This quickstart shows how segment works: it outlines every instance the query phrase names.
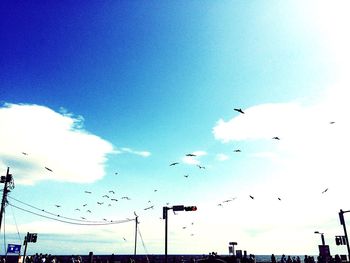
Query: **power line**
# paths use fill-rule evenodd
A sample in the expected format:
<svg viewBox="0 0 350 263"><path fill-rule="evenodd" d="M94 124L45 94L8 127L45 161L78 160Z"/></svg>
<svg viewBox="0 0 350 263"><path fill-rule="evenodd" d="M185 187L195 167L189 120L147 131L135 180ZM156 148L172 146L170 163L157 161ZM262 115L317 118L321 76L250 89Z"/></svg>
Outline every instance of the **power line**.
<svg viewBox="0 0 350 263"><path fill-rule="evenodd" d="M85 220L73 218L63 216L59 215L56 214L58 213L53 213L37 207L19 200L15 198L8 196L9 198L22 204L32 208L39 211L56 217L60 217L60 218L72 221L87 223L97 224L102 223L106 224L105 222L99 221ZM117 221L110 221L113 222L119 222ZM132 220L134 220L133 218Z"/></svg>
<svg viewBox="0 0 350 263"><path fill-rule="evenodd" d="M45 218L57 221L64 223L76 225L96 226L101 225L108 225L119 224L129 222L135 220L133 219L128 219L115 221L107 222L95 221L95 223L91 223L87 222L85 223L81 223L73 222L56 218L54 218L37 213L20 207L14 205L10 203L7 203L11 206L18 209L31 214Z"/></svg>

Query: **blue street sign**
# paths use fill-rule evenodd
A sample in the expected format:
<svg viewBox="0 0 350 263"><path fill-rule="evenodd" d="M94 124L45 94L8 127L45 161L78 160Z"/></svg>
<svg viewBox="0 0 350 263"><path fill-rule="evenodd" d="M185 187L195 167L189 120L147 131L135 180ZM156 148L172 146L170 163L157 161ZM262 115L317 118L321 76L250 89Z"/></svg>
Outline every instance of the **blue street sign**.
<svg viewBox="0 0 350 263"><path fill-rule="evenodd" d="M7 253L20 254L21 249L21 245L13 244L8 244Z"/></svg>

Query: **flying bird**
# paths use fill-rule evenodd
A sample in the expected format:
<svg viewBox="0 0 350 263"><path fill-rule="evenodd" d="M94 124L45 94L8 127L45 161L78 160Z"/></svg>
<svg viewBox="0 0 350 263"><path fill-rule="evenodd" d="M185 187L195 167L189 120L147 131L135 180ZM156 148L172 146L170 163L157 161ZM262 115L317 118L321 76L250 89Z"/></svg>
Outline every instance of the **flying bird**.
<svg viewBox="0 0 350 263"><path fill-rule="evenodd" d="M117 199L113 198L110 199L113 201L119 201Z"/></svg>
<svg viewBox="0 0 350 263"><path fill-rule="evenodd" d="M145 208L143 209L145 210L153 209L155 207L153 205Z"/></svg>
<svg viewBox="0 0 350 263"><path fill-rule="evenodd" d="M87 206L87 204L84 204L83 207Z"/></svg>
<svg viewBox="0 0 350 263"><path fill-rule="evenodd" d="M118 175L118 172L115 172L115 175Z"/></svg>
<svg viewBox="0 0 350 263"><path fill-rule="evenodd" d="M80 211L80 209L78 208L76 208L75 211Z"/></svg>
<svg viewBox="0 0 350 263"><path fill-rule="evenodd" d="M336 122L332 121L331 120L330 124L334 124Z"/></svg>
<svg viewBox="0 0 350 263"><path fill-rule="evenodd" d="M188 178L190 176L188 175L184 175L185 178Z"/></svg>
<svg viewBox="0 0 350 263"><path fill-rule="evenodd" d="M180 163L176 162L174 162L169 165L170 166L174 166Z"/></svg>
<svg viewBox="0 0 350 263"><path fill-rule="evenodd" d="M110 198L108 197L110 196L106 195L101 196L103 197Z"/></svg>
<svg viewBox="0 0 350 263"><path fill-rule="evenodd" d="M93 193L90 191L84 191L85 193L89 194Z"/></svg>
<svg viewBox="0 0 350 263"><path fill-rule="evenodd" d="M114 194L116 193L112 190L111 190L108 192Z"/></svg>
<svg viewBox="0 0 350 263"><path fill-rule="evenodd" d="M278 200L281 201L281 199L282 198L278 197Z"/></svg>
<svg viewBox="0 0 350 263"><path fill-rule="evenodd" d="M253 199L255 198L251 195L248 196L252 199Z"/></svg>
<svg viewBox="0 0 350 263"><path fill-rule="evenodd" d="M97 202L97 204L102 205L104 203L102 202Z"/></svg>
<svg viewBox="0 0 350 263"><path fill-rule="evenodd" d="M236 149L236 150L233 151L235 152L241 152L241 150L240 149Z"/></svg>
<svg viewBox="0 0 350 263"><path fill-rule="evenodd" d="M192 153L188 153L190 154L186 154L186 156L191 157L195 157L196 155Z"/></svg>
<svg viewBox="0 0 350 263"><path fill-rule="evenodd" d="M51 172L53 172L53 170L47 167L45 167L45 169Z"/></svg>
<svg viewBox="0 0 350 263"><path fill-rule="evenodd" d="M85 217L81 217L81 219L86 220L86 218Z"/></svg>
<svg viewBox="0 0 350 263"><path fill-rule="evenodd" d="M129 197L125 196L123 197L122 198L122 199L129 200L131 200Z"/></svg>
<svg viewBox="0 0 350 263"><path fill-rule="evenodd" d="M276 136L271 139L280 140L280 138Z"/></svg>
<svg viewBox="0 0 350 263"><path fill-rule="evenodd" d="M244 114L244 111L240 108L234 108L234 110L242 114Z"/></svg>
<svg viewBox="0 0 350 263"><path fill-rule="evenodd" d="M91 210L87 210L86 212L91 213Z"/></svg>
<svg viewBox="0 0 350 263"><path fill-rule="evenodd" d="M24 155L28 155L28 153L24 152L21 153Z"/></svg>
<svg viewBox="0 0 350 263"><path fill-rule="evenodd" d="M323 192L322 190L322 194L326 193L328 190L328 188L326 188Z"/></svg>
<svg viewBox="0 0 350 263"><path fill-rule="evenodd" d="M58 208L62 206L60 205L56 205L58 204L54 205Z"/></svg>
<svg viewBox="0 0 350 263"><path fill-rule="evenodd" d="M157 192L159 190L155 189L154 188L154 192Z"/></svg>
<svg viewBox="0 0 350 263"><path fill-rule="evenodd" d="M205 169L205 167L200 165L198 165L196 166L200 169Z"/></svg>

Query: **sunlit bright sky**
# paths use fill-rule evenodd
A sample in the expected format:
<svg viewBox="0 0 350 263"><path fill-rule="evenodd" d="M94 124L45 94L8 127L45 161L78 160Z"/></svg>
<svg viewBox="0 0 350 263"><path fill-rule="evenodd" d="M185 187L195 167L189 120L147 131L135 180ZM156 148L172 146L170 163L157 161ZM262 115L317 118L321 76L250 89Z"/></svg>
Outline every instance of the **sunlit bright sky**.
<svg viewBox="0 0 350 263"><path fill-rule="evenodd" d="M76 254L134 254L135 212L139 218L137 252L141 254L164 254L164 224L161 208L176 205L197 205L196 212L169 212L169 254L206 254L212 251L228 255L228 244L233 241L238 243L236 248L255 254L317 254L321 238L315 231L323 232L332 253L346 254L346 246L336 246L333 236L344 234L337 215L340 209L349 210L349 177L350 121L349 117L350 53L350 4L346 1L207 1L48 1L1 1L0 13L0 173L5 176L8 166L14 181L1 227L0 254L4 254L6 244L21 244L27 232L38 233L38 243L29 243L27 253ZM345 214L348 223L350 215Z"/></svg>

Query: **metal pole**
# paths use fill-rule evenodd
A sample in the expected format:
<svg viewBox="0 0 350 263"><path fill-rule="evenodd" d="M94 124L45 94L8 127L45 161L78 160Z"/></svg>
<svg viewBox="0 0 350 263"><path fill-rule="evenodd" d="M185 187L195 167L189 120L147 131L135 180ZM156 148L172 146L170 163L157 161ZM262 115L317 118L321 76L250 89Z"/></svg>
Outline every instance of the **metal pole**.
<svg viewBox="0 0 350 263"><path fill-rule="evenodd" d="M163 207L163 217L165 220L165 255L164 262L167 263L168 259L168 207Z"/></svg>
<svg viewBox="0 0 350 263"><path fill-rule="evenodd" d="M343 223L344 234L346 241L347 248L348 254L348 262L350 262L350 250L349 241L346 228L345 219ZM344 211L341 209L339 214L341 214L342 216L343 219L343 215L345 212L350 212L350 211Z"/></svg>
<svg viewBox="0 0 350 263"><path fill-rule="evenodd" d="M321 235L322 245L325 246L325 242L324 235L322 232Z"/></svg>
<svg viewBox="0 0 350 263"><path fill-rule="evenodd" d="M135 221L135 237L134 252L134 259L135 261L137 246L137 238L138 222L138 216L136 216Z"/></svg>
<svg viewBox="0 0 350 263"><path fill-rule="evenodd" d="M0 217L0 232L1 230L2 219L5 207L6 202L6 198L8 190L7 188L8 178L10 176L9 171L9 166L7 169L7 173L5 179L3 193L1 206Z"/></svg>
<svg viewBox="0 0 350 263"><path fill-rule="evenodd" d="M25 261L26 257L27 245L28 242L29 232L27 232L27 236L24 237L24 244L25 246L24 253L22 261L22 263L26 263L26 259Z"/></svg>

